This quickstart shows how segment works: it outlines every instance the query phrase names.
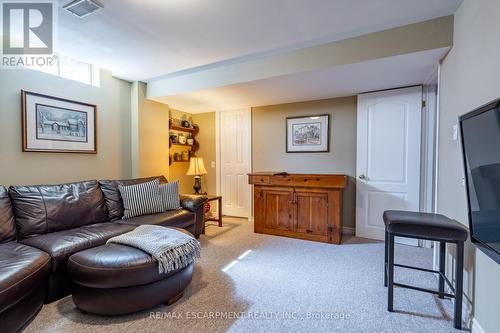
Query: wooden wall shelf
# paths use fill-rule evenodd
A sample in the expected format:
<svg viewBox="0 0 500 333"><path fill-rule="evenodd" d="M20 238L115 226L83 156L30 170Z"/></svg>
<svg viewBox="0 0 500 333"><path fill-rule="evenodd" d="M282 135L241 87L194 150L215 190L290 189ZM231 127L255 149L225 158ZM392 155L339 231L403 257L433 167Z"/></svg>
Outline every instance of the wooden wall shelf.
<svg viewBox="0 0 500 333"><path fill-rule="evenodd" d="M196 134L199 132L199 128L196 126L193 128L189 128L176 125L171 123L170 126L170 130L185 132Z"/></svg>
<svg viewBox="0 0 500 333"><path fill-rule="evenodd" d="M169 141L169 148L173 147L172 146L180 148L188 148L188 151L191 151L189 155L194 156L194 154L199 148L199 144L194 137L199 133L199 128L196 124L192 127L185 127L181 126L170 119L169 122L169 131L175 131L187 133L190 133L194 141L192 145L185 143L177 143L179 142L174 143L170 138ZM185 161L175 161L170 153L169 160L169 165L175 162L189 162L189 160Z"/></svg>
<svg viewBox="0 0 500 333"><path fill-rule="evenodd" d="M175 143L171 143L172 146L177 146L188 147L192 148L194 145L187 144Z"/></svg>
<svg viewBox="0 0 500 333"><path fill-rule="evenodd" d="M169 166L173 164L174 163L185 163L189 162L189 160L187 161L179 160L181 161L175 161L172 156L169 156Z"/></svg>

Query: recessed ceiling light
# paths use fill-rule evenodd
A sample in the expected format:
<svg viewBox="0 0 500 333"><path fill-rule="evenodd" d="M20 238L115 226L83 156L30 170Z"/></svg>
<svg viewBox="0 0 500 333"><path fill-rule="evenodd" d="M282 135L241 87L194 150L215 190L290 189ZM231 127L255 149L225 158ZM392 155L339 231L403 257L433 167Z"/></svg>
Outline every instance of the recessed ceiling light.
<svg viewBox="0 0 500 333"><path fill-rule="evenodd" d="M93 13L103 8L103 7L98 1L94 0L75 0L63 6L63 10L64 9L75 15L79 17L84 17Z"/></svg>

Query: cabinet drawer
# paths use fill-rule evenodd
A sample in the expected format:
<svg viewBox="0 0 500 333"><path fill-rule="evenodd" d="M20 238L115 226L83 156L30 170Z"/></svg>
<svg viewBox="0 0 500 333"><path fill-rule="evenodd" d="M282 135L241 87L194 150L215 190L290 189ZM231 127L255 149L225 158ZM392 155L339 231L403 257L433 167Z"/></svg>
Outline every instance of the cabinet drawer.
<svg viewBox="0 0 500 333"><path fill-rule="evenodd" d="M277 177L273 178L273 185L289 186L318 187L318 188L325 187L338 187L343 188L345 185L345 177L326 177L319 175L309 176L311 175L291 175L283 177Z"/></svg>
<svg viewBox="0 0 500 333"><path fill-rule="evenodd" d="M262 175L263 176L255 175L249 177L249 184L263 185L267 185L270 184L270 176Z"/></svg>

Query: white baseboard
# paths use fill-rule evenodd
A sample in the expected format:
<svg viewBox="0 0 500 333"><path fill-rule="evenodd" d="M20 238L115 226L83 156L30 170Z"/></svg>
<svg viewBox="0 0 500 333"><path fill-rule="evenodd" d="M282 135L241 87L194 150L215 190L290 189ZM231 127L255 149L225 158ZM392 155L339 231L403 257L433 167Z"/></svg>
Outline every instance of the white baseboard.
<svg viewBox="0 0 500 333"><path fill-rule="evenodd" d="M467 327L472 329L474 319L472 313L472 305L468 298L467 298L464 293L463 298L462 305L463 311L462 309L463 318L462 318L466 323ZM481 331L479 332L483 332L485 331Z"/></svg>
<svg viewBox="0 0 500 333"><path fill-rule="evenodd" d="M486 333L486 332L481 326L478 321L474 318L472 318L471 333Z"/></svg>
<svg viewBox="0 0 500 333"><path fill-rule="evenodd" d="M355 233L355 228L351 227L342 227L342 234L350 235L354 235Z"/></svg>

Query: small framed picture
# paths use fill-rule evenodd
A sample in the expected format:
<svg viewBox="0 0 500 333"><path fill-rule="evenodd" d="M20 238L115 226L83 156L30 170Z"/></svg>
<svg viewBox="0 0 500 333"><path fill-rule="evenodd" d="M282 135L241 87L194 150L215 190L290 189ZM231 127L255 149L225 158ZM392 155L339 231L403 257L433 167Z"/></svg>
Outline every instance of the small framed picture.
<svg viewBox="0 0 500 333"><path fill-rule="evenodd" d="M28 152L51 152L84 153L93 154L97 153L97 107L94 105L45 95L26 91L22 91L22 133L23 151Z"/></svg>
<svg viewBox="0 0 500 333"><path fill-rule="evenodd" d="M286 149L287 153L292 153L329 152L329 114L325 115L290 117L286 117L287 135L287 142Z"/></svg>

